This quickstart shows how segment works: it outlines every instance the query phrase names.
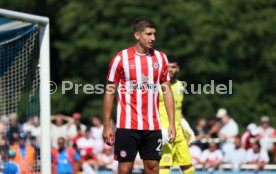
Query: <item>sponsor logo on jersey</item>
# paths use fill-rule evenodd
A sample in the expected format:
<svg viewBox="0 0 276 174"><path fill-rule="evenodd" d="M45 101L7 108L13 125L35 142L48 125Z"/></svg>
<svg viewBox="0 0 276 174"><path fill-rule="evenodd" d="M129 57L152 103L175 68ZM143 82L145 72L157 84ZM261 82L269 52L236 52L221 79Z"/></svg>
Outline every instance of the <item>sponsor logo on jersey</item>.
<svg viewBox="0 0 276 174"><path fill-rule="evenodd" d="M142 74L141 78L142 84L144 82L148 82L149 78L150 77L143 75L145 74Z"/></svg>
<svg viewBox="0 0 276 174"><path fill-rule="evenodd" d="M154 84L130 84L129 87L129 89L136 90L157 90L158 85Z"/></svg>

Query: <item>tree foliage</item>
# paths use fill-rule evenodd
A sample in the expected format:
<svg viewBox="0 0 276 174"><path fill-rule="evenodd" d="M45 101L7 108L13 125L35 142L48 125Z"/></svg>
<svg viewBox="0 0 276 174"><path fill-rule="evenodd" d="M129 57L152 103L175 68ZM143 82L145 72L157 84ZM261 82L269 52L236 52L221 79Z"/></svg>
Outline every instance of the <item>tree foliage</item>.
<svg viewBox="0 0 276 174"><path fill-rule="evenodd" d="M206 84L213 80L218 84L227 84L230 79L233 83L233 95L207 94L195 95L189 94L185 96L185 104L182 110L192 123L198 116L207 118L213 116L219 107L224 107L228 109L233 117L244 127L251 121L258 122L261 115L269 115L275 124L276 89L275 91L276 81L274 77L276 73L276 35L274 27L276 26L276 2L272 0L229 0L225 1L217 0L194 1L188 0L159 0L145 1L119 0L105 1L101 0L57 1L50 0L38 2L29 0L1 2L2 7L49 16L51 20L51 77L59 86L59 91L52 96L52 113L64 112L69 114L75 111L81 112L88 117L96 113L101 113L102 95L87 95L81 92L76 96L72 90L64 95L61 94L62 81L66 80L81 84L91 84L104 83L109 61L119 50L129 47L134 41L132 29L132 22L135 18L143 16L153 19L158 27L156 48L172 55L179 57L180 61L181 71L178 75L179 79L184 80L190 84Z"/></svg>

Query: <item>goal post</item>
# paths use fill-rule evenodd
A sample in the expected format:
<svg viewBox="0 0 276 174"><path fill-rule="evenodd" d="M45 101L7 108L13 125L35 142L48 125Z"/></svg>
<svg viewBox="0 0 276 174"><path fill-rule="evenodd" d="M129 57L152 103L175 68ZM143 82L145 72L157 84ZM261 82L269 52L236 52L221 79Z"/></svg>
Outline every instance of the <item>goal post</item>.
<svg viewBox="0 0 276 174"><path fill-rule="evenodd" d="M37 67L38 85L37 90L33 87L33 93L35 93L34 91L38 91L37 94L39 97L38 112L40 120L41 135L40 152L40 167L41 165L40 173L45 174L51 174L51 157L50 134L50 88L49 84L50 80L50 69L49 46L49 18L30 14L3 9L0 9L0 18L4 19L20 21L33 24L39 26L39 51L38 58ZM5 80L1 80L1 72L3 73L8 70L0 70L0 102L1 106L0 115L8 114L7 110L8 105L6 100L1 101L1 97L6 97L7 92L2 90L1 83L5 83ZM15 99L20 100L23 95L17 96L24 92L19 89L16 94ZM32 96L28 95L26 99L34 98L35 94L32 94ZM13 106L13 112L17 113L17 108ZM4 57L0 57L0 61L6 61ZM26 48L26 54L28 54L29 48ZM7 54L1 52L0 56ZM16 71L21 71L16 69L12 71ZM30 73L28 69L26 73ZM18 54L22 54L20 51ZM13 91L8 90L12 93ZM9 55L12 53L7 53ZM29 83L34 83L33 81ZM1 44L1 37L0 42ZM26 79L26 77L23 78ZM12 111L10 110L8 112Z"/></svg>

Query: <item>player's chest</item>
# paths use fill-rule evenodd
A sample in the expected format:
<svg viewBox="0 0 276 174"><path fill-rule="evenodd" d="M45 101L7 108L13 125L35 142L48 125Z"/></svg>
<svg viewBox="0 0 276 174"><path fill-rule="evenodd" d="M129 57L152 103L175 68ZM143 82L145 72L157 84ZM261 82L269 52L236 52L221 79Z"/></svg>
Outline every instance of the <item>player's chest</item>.
<svg viewBox="0 0 276 174"><path fill-rule="evenodd" d="M134 57L129 57L129 59L123 63L123 74L125 77L126 81L130 81L140 83L146 83L155 81L156 82L159 77L159 75L161 72L161 68L162 68L159 62L153 57L149 57L143 56L145 57L140 57L132 56Z"/></svg>

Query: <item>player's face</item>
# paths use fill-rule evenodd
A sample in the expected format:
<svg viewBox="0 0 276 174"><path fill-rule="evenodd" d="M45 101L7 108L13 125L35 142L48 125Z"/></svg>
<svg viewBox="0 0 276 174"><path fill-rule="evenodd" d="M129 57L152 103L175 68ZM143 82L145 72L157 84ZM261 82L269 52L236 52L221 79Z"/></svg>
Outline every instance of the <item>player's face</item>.
<svg viewBox="0 0 276 174"><path fill-rule="evenodd" d="M147 49L151 49L153 48L153 44L155 40L155 37L156 29L152 28L146 28L141 32L136 32L135 35L136 40L138 41L143 48Z"/></svg>
<svg viewBox="0 0 276 174"><path fill-rule="evenodd" d="M177 63L175 62L173 63L169 63L168 66L169 73L170 79L174 79L175 77L177 72L179 72L179 67Z"/></svg>

